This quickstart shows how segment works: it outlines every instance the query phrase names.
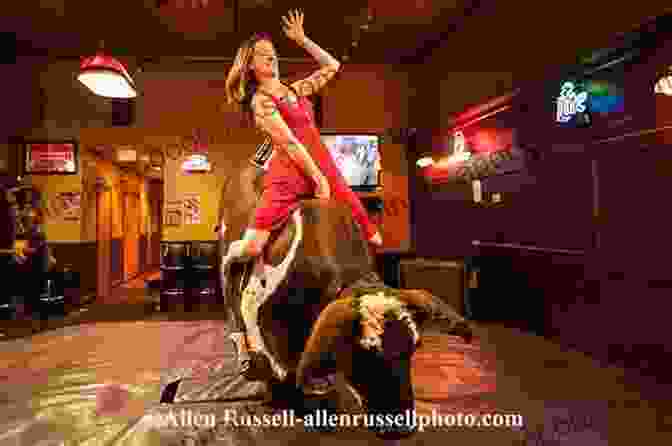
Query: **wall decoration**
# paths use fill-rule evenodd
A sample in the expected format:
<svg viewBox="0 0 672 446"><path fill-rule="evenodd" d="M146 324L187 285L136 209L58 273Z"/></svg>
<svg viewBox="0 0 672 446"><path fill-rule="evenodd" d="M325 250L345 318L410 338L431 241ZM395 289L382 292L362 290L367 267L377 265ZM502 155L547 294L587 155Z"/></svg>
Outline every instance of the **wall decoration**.
<svg viewBox="0 0 672 446"><path fill-rule="evenodd" d="M66 221L79 221L81 217L81 200L82 196L81 192L62 192L55 194L54 199L51 205L51 214L54 218Z"/></svg>
<svg viewBox="0 0 672 446"><path fill-rule="evenodd" d="M165 208L165 217L164 224L168 226L181 226L182 222L183 209L182 200L167 200Z"/></svg>
<svg viewBox="0 0 672 446"><path fill-rule="evenodd" d="M183 202L184 212L184 224L201 224L201 202L199 194L185 194Z"/></svg>

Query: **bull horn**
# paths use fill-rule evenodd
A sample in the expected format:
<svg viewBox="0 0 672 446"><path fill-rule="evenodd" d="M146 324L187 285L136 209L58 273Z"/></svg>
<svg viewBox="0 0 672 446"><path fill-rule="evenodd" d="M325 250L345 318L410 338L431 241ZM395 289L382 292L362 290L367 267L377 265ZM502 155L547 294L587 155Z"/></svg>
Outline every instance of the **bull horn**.
<svg viewBox="0 0 672 446"><path fill-rule="evenodd" d="M303 386L308 371L319 363L324 353L333 351L337 340L345 335L350 335L352 324L359 316L353 307L353 301L352 297L346 297L332 302L321 312L317 320L313 326L312 330L303 352L297 368L296 377L298 386Z"/></svg>

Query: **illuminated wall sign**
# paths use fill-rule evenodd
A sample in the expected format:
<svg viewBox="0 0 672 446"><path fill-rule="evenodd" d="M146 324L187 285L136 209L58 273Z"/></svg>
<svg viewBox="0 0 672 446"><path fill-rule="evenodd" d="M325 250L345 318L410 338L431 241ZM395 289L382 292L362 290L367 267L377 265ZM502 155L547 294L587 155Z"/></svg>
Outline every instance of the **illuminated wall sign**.
<svg viewBox="0 0 672 446"><path fill-rule="evenodd" d="M562 86L560 95L557 99L556 104L556 121L560 123L566 123L570 121L579 113L584 113L587 108L588 93L584 91L577 93L576 85L572 82L565 82Z"/></svg>
<svg viewBox="0 0 672 446"><path fill-rule="evenodd" d="M456 162L469 160L471 158L471 154L466 148L466 144L465 137L462 131L458 131L453 134L454 140L454 146L453 153L450 160L458 161Z"/></svg>

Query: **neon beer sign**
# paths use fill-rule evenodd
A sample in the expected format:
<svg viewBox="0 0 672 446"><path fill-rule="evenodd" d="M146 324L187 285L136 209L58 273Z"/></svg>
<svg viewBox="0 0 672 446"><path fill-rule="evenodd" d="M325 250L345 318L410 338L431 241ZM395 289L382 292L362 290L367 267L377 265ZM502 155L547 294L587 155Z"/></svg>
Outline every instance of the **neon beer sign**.
<svg viewBox="0 0 672 446"><path fill-rule="evenodd" d="M556 121L562 123L566 123L576 116L576 114L585 112L587 107L586 102L588 98L588 93L584 91L577 94L575 84L571 82L565 82L562 86L560 95L557 99L556 103L557 107L556 112Z"/></svg>
<svg viewBox="0 0 672 446"><path fill-rule="evenodd" d="M457 162L470 160L472 154L467 150L466 145L465 137L462 131L456 131L453 136L454 138L454 148L453 153L451 157L452 160Z"/></svg>

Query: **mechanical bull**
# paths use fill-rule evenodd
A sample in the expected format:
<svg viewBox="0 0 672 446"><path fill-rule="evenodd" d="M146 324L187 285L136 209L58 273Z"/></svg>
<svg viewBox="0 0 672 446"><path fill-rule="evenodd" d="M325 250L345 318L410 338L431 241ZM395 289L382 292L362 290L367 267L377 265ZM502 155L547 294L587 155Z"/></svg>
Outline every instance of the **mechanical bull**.
<svg viewBox="0 0 672 446"><path fill-rule="evenodd" d="M337 202L306 199L283 228L279 228L269 241L262 257L246 264L235 264L222 274L222 288L235 328L253 338L263 347L262 352L250 352L242 373L248 379L286 382L296 380L296 385L306 395L325 393L333 386L335 373L343 373L347 388L368 414L401 414L414 409L414 395L411 380L411 359L420 341L419 329L425 321L443 319L448 331L469 340L472 334L468 324L453 308L424 290L397 290L386 286L375 272L369 248L346 206ZM229 178L223 188L220 209L220 248L223 256L231 242L239 239L250 222L261 192L264 164L273 153L268 141L259 147L252 163L240 166L239 173Z"/></svg>

